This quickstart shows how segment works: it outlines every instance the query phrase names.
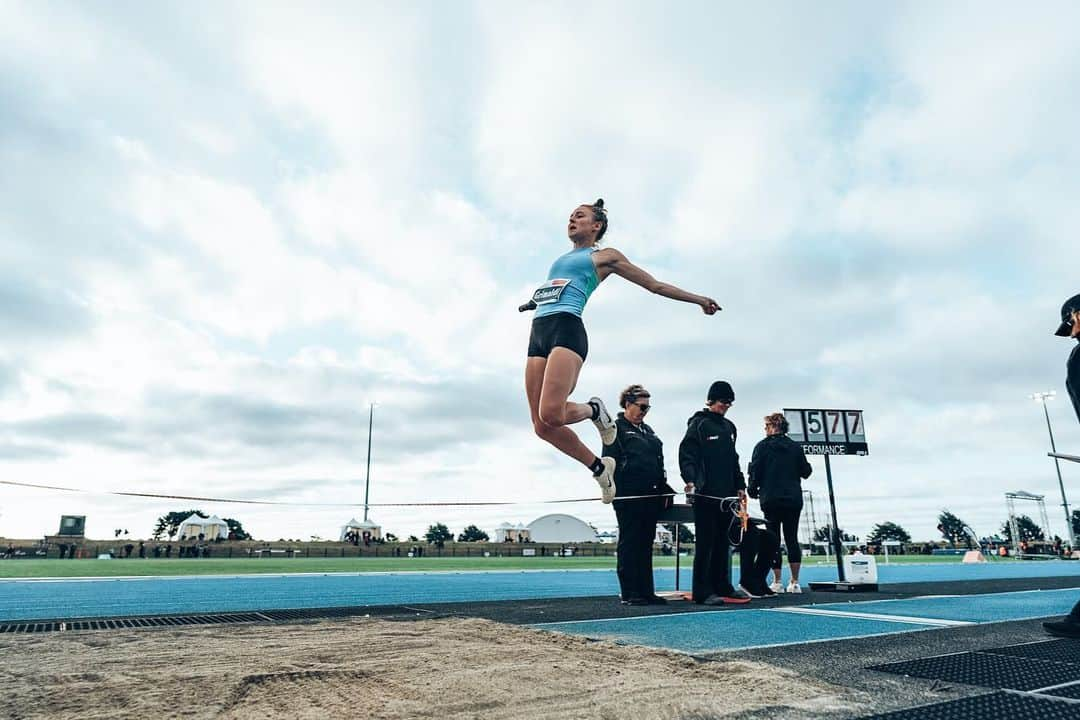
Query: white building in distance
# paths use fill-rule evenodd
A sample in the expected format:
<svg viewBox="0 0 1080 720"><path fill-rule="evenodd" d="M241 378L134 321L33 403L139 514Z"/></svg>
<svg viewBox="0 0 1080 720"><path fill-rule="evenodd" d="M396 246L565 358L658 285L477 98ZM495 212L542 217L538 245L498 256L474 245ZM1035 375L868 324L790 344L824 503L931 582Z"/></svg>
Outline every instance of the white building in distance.
<svg viewBox="0 0 1080 720"><path fill-rule="evenodd" d="M597 531L592 526L580 519L566 514L548 514L540 517L532 521L528 526L532 541L538 543L571 543L598 542Z"/></svg>

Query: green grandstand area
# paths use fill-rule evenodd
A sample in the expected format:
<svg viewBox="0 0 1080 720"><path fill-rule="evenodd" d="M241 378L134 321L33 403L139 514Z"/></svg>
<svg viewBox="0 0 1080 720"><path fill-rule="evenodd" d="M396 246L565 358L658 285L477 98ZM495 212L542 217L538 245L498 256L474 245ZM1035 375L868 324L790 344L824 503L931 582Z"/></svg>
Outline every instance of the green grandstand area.
<svg viewBox="0 0 1080 720"><path fill-rule="evenodd" d="M377 558L241 558L233 559L199 558L195 559L145 559L135 558L102 560L90 559L18 559L0 560L0 578L91 577L216 575L309 573L475 571L610 569L615 567L615 556L587 557L428 557L420 558L395 557ZM889 562L899 564L928 563L960 563L957 556L905 555L890 557ZM654 560L654 567L674 567L675 557L658 555ZM808 557L803 565L834 565L833 561L817 556L811 561ZM692 557L682 557L679 562L686 568L692 562ZM996 559L992 562L1014 562L1009 559ZM877 557L879 565L884 563L883 557Z"/></svg>

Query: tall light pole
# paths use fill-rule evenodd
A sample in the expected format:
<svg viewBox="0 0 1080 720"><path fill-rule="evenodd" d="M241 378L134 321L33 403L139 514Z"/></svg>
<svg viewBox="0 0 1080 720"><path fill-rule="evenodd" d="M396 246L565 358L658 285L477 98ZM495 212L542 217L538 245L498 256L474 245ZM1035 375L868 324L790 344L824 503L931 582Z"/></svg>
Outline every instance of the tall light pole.
<svg viewBox="0 0 1080 720"><path fill-rule="evenodd" d="M373 411L376 402L369 402L369 429L368 438L367 461L367 468L365 484L364 517L363 519L365 523L368 521L368 504L370 481L371 453L372 443Z"/></svg>
<svg viewBox="0 0 1080 720"><path fill-rule="evenodd" d="M1059 460L1055 457L1054 459L1065 516L1068 535L1071 549L1076 547L1075 535L1073 531L1071 515L1065 492L1061 473ZM1056 394L1055 391L1048 391L1035 393L1029 396L1034 400L1042 403L1047 424L1048 431L1051 444L1052 452L1056 454L1056 448L1050 420L1045 400L1054 398Z"/></svg>

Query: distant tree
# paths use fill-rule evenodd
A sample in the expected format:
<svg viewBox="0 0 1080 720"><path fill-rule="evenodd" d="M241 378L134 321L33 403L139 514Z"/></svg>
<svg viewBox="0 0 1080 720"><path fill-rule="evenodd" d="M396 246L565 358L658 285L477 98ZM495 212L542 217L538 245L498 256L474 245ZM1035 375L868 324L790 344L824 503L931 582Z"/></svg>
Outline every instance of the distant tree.
<svg viewBox="0 0 1080 720"><path fill-rule="evenodd" d="M831 536L832 530L830 525L825 525L816 529L813 534L813 539L818 542L831 542ZM840 531L841 541L853 542L858 541L858 537L848 533L841 528Z"/></svg>
<svg viewBox="0 0 1080 720"><path fill-rule="evenodd" d="M1045 540L1045 534L1042 528L1037 525L1028 515L1020 515L1015 517L1020 541ZM1003 525L1001 531L1007 542L1012 542L1012 530L1009 522L1007 520Z"/></svg>
<svg viewBox="0 0 1080 720"><path fill-rule="evenodd" d="M186 519L193 514L205 519L210 516L200 510L193 509L191 510L170 512L158 518L156 525L152 534L153 539L159 540L164 533L171 540L175 537L179 529L180 524Z"/></svg>
<svg viewBox="0 0 1080 720"><path fill-rule="evenodd" d="M240 521L230 518L223 518L222 520L229 526L229 532L233 539L238 540L249 540L253 537L244 530Z"/></svg>
<svg viewBox="0 0 1080 720"><path fill-rule="evenodd" d="M910 542L911 538L910 534L903 528L897 524L892 522L887 522L876 525L870 534L867 538L867 542L876 543L887 540L898 541L902 543L906 543Z"/></svg>
<svg viewBox="0 0 1080 720"><path fill-rule="evenodd" d="M419 542L419 538L418 537L414 535L410 535L408 538L408 542Z"/></svg>
<svg viewBox="0 0 1080 720"><path fill-rule="evenodd" d="M695 541L695 534L690 530L686 524L678 524L679 532L678 540L680 544L693 544ZM663 526L674 535L676 523L670 523Z"/></svg>
<svg viewBox="0 0 1080 720"><path fill-rule="evenodd" d="M430 526L425 534L425 538L428 543L441 547L447 541L453 541L453 535L449 530L445 524L439 523Z"/></svg>
<svg viewBox="0 0 1080 720"><path fill-rule="evenodd" d="M963 539L969 548L971 544L971 539L965 529L967 525L964 521L946 509L943 509L939 515L937 529L949 543L955 546L958 540Z"/></svg>
<svg viewBox="0 0 1080 720"><path fill-rule="evenodd" d="M398 542L398 537L392 533L388 532L384 534L384 539L388 542Z"/></svg>
<svg viewBox="0 0 1080 720"><path fill-rule="evenodd" d="M469 542L488 541L489 537L488 534L474 525L470 525L463 530L463 531L458 537L458 542Z"/></svg>

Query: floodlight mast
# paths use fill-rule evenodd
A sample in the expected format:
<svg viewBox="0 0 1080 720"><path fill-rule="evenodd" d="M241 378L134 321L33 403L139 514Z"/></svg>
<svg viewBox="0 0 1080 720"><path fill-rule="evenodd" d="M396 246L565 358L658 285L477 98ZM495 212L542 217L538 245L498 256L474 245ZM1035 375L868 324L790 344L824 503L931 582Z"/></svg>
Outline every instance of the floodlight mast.
<svg viewBox="0 0 1080 720"><path fill-rule="evenodd" d="M1076 549L1076 544L1071 515L1064 488L1059 459L1054 457L1055 464L1065 517L1068 536L1071 549ZM1056 454L1056 447L1049 415L1045 400L1055 398L1056 391L1050 391L1033 393L1029 397L1037 402L1041 402L1046 420L1052 451Z"/></svg>
<svg viewBox="0 0 1080 720"><path fill-rule="evenodd" d="M372 442L373 410L377 402L369 402L369 426L367 456L367 467L365 484L364 515L363 519L365 523L368 521L370 475Z"/></svg>

